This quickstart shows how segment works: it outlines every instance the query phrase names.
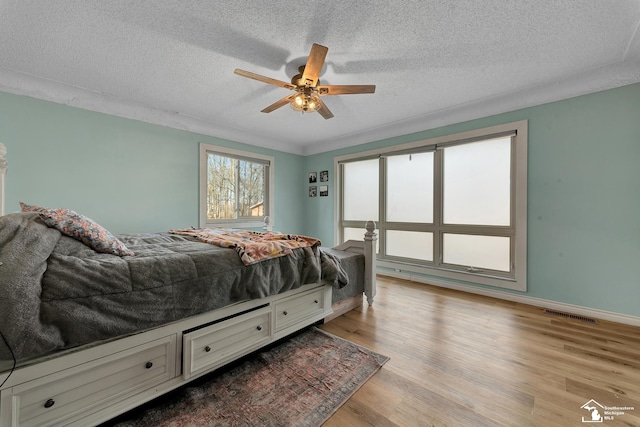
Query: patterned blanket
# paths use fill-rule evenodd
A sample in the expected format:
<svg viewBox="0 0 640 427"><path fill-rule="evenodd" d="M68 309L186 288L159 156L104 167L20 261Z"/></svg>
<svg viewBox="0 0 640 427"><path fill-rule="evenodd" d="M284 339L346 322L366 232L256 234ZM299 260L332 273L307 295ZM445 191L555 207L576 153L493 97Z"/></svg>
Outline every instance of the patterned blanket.
<svg viewBox="0 0 640 427"><path fill-rule="evenodd" d="M234 249L240 257L244 265L250 265L268 259L276 258L290 254L294 248L321 246L321 241L315 238L300 235L286 234L278 234L270 232L265 233L245 230L241 231L224 231L208 228L190 228L188 229L173 229L169 231L171 233L192 236L200 241L222 247Z"/></svg>

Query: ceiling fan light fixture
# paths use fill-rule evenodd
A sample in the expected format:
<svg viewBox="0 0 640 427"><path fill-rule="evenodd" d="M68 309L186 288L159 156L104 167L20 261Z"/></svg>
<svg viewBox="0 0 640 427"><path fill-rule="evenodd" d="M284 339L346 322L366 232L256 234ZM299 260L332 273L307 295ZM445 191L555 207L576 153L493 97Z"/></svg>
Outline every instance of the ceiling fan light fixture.
<svg viewBox="0 0 640 427"><path fill-rule="evenodd" d="M352 94L375 93L375 85L341 85L321 86L319 76L322 70L328 48L314 43L309 54L306 64L298 68L299 73L294 76L289 83L236 68L233 73L279 87L295 91L293 95L286 96L261 110L262 113L269 113L284 106L288 103L293 110L303 113L317 111L325 120L335 117L319 96L332 95Z"/></svg>
<svg viewBox="0 0 640 427"><path fill-rule="evenodd" d="M305 94L301 93L296 95L290 105L293 110L305 113L314 111L318 108L319 104L319 100L317 95L313 94Z"/></svg>

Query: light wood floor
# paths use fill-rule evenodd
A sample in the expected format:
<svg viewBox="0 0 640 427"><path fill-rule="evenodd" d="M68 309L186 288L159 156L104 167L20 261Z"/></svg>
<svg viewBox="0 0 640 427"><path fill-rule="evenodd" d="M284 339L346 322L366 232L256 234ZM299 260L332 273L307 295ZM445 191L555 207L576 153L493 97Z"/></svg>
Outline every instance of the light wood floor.
<svg viewBox="0 0 640 427"><path fill-rule="evenodd" d="M322 329L390 357L390 361L326 422L324 426L519 426L586 426L581 419L591 420L590 411L580 408L591 399L606 407L634 407L596 426L640 426L640 328L603 321L594 324L545 314L540 308L379 276L376 283L378 292L373 307L364 305L322 325ZM598 408L601 415L605 416L605 409Z"/></svg>

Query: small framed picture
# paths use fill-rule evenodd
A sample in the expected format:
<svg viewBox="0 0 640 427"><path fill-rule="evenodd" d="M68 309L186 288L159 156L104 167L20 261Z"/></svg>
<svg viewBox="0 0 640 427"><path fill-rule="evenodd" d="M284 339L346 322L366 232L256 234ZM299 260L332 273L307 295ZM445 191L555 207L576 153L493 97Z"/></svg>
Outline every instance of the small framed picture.
<svg viewBox="0 0 640 427"><path fill-rule="evenodd" d="M317 186L310 186L309 189L309 197L316 197L317 195Z"/></svg>
<svg viewBox="0 0 640 427"><path fill-rule="evenodd" d="M320 186L320 196L328 196L328 187L327 185L324 185Z"/></svg>
<svg viewBox="0 0 640 427"><path fill-rule="evenodd" d="M323 182L328 182L329 178L329 176L328 171L321 171L320 174L320 181Z"/></svg>
<svg viewBox="0 0 640 427"><path fill-rule="evenodd" d="M309 175L309 183L313 183L317 182L317 172L310 172Z"/></svg>

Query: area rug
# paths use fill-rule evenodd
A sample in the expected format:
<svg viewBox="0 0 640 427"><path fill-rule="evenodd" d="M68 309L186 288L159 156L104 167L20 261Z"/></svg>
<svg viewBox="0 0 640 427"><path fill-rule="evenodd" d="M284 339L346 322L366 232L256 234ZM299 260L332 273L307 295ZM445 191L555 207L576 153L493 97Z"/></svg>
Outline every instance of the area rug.
<svg viewBox="0 0 640 427"><path fill-rule="evenodd" d="M389 358L313 327L277 345L253 355L225 372L211 374L120 417L104 425L121 427L252 426L320 426L384 365Z"/></svg>

